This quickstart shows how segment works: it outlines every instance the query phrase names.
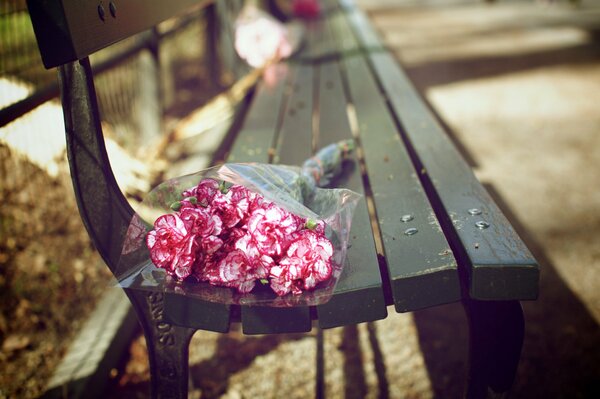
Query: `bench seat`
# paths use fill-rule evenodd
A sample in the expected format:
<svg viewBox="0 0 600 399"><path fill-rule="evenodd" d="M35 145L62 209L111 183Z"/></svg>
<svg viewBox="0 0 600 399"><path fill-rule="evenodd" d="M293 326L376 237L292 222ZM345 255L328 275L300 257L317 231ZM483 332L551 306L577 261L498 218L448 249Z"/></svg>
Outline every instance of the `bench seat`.
<svg viewBox="0 0 600 399"><path fill-rule="evenodd" d="M321 329L382 319L387 316L386 305L393 305L399 313L459 301L464 296L479 300L533 300L537 294L538 267L534 259L456 149L397 63L385 48L362 12L351 6L331 5L323 17L306 24L306 43L291 59L273 66L274 82L259 82L250 100L227 160L233 162L273 162L298 165L318 148L339 140L352 138L358 143L353 169L346 171L336 184L365 195L354 216L347 265L341 276L331 301L314 309L296 308L274 310L258 306L243 306L233 311L235 321L241 320L244 334L310 331L314 318ZM166 317L175 324L211 330L203 301L168 295L165 299ZM224 307L223 313L232 312L231 307Z"/></svg>

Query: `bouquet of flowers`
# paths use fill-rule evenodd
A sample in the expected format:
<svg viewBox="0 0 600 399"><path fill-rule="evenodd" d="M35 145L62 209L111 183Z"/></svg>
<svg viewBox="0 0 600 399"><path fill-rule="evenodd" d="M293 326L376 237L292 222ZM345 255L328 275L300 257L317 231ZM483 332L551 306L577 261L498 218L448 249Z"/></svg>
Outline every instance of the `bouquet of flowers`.
<svg viewBox="0 0 600 399"><path fill-rule="evenodd" d="M342 171L342 162L353 146L350 140L325 147L300 167L262 164L227 164L165 182L150 192L130 224L116 275L121 286L177 292L217 302L283 306L324 303L331 296L344 262L353 210L360 196L350 190L321 188Z"/></svg>
<svg viewBox="0 0 600 399"><path fill-rule="evenodd" d="M235 20L235 41L234 46L237 54L251 66L255 68L260 68L271 62L290 57L301 45L305 32L303 26L295 22L283 23L279 21L266 12L261 10L254 4L250 3L245 6Z"/></svg>

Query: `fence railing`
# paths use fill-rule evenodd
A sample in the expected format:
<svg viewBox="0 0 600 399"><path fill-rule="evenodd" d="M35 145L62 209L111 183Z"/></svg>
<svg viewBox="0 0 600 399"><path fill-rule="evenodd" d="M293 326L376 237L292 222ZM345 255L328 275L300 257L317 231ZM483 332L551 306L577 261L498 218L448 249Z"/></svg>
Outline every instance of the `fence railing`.
<svg viewBox="0 0 600 399"><path fill-rule="evenodd" d="M176 114L206 101L207 86L221 86L224 77L237 75L235 55L233 53L233 22L244 1L200 1L196 9L182 17L166 21L154 29L94 54L91 60L95 74L102 118L125 146L134 145L161 134L164 126L164 111L172 111ZM55 71L44 69L28 14L25 0L0 0L0 131L15 120L26 117L28 113L41 105L58 97L59 93ZM205 46L188 46L189 41L205 41ZM176 96L182 87L187 88L188 96ZM157 112L141 114L142 109L153 109ZM132 144L126 137L137 137ZM158 87L152 87L152 82L157 82Z"/></svg>

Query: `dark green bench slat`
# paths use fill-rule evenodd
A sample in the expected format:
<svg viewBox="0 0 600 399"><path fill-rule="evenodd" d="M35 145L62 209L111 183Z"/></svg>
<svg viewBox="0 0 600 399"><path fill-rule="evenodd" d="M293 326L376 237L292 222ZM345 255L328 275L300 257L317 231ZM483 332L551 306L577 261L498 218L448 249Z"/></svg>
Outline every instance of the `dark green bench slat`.
<svg viewBox="0 0 600 399"><path fill-rule="evenodd" d="M308 26L309 27L310 43L310 49L309 53L311 58L317 60L324 56L338 52L325 19L319 19L310 22Z"/></svg>
<svg viewBox="0 0 600 399"><path fill-rule="evenodd" d="M90 0L28 0L27 2L44 65L49 68L86 57L98 50L123 39L148 29L180 12L184 11L194 5L202 4L197 0L173 0L167 1L145 0L119 0L114 2L116 9L115 18L111 13L109 3ZM104 20L100 19L99 12L100 3L104 13Z"/></svg>
<svg viewBox="0 0 600 399"><path fill-rule="evenodd" d="M354 314L354 320L366 321L367 314L372 320L387 317L387 309L383 308L388 300L384 296L384 289L369 215L366 200L362 200L357 207L350 236L350 247L348 251L348 264L339 281L334 298L328 303L318 308L319 322L322 327L338 325L352 319ZM344 88L339 61L321 65L319 76L320 91L319 96L319 142L321 146L346 138L352 135L346 108L348 101ZM338 25L343 14L337 12L330 14L327 20L327 28L336 48L342 52L354 50L359 46L352 35L336 35ZM360 173L358 161L355 154L354 164L356 169L344 186L364 195L363 181ZM360 281L362 288L357 290Z"/></svg>
<svg viewBox="0 0 600 399"><path fill-rule="evenodd" d="M315 23L310 21L302 25L306 28L303 34L303 39L300 46L296 52L292 55L290 59L292 62L297 61L309 61L313 60L313 54L315 50L315 43L316 35L310 27L309 24Z"/></svg>
<svg viewBox="0 0 600 399"><path fill-rule="evenodd" d="M378 91L375 83L368 72L368 68L362 57L354 57L345 61L351 95L356 107L356 115L364 154L387 262L397 311L408 311L458 300L460 296L459 281L456 262L440 229L433 211L423 191L413 166L396 130L393 120L386 111L385 103ZM417 228L419 233L409 236L404 233L410 228ZM400 220L401 216L407 214L414 218L405 223Z"/></svg>
<svg viewBox="0 0 600 399"><path fill-rule="evenodd" d="M359 56L344 60L352 100L355 106L359 132L383 243L396 310L403 312L460 300L460 287L456 262L442 233L408 155L382 97L364 59ZM414 218L405 223L399 218L407 213ZM411 235L404 234L410 228L418 228L418 233Z"/></svg>
<svg viewBox="0 0 600 399"><path fill-rule="evenodd" d="M275 80L273 86L261 80L257 85L255 92L241 128L229 153L227 162L261 162L265 163L269 161L269 150L273 147L275 136L281 113L285 104L284 90L288 82L288 66L283 64L273 65Z"/></svg>
<svg viewBox="0 0 600 399"><path fill-rule="evenodd" d="M229 331L230 323L231 319L230 314L231 306L202 300L189 298L181 295L171 294L165 294L164 299L164 319L168 322L177 325L187 327L193 326L193 328L200 329L207 331L220 332L224 333ZM156 311L162 312L162 309Z"/></svg>
<svg viewBox="0 0 600 399"><path fill-rule="evenodd" d="M351 230L347 262L336 287L333 298L327 303L317 307L320 327L327 328L381 319L387 317L386 301L384 297L378 260L366 202L363 198L356 209ZM318 68L319 83L318 102L318 126L317 147L321 148L328 144L353 137L346 110L347 99L345 94L338 62L322 63ZM363 194L364 190L358 160L354 158L353 169L347 178L335 185L337 187L344 187Z"/></svg>
<svg viewBox="0 0 600 399"><path fill-rule="evenodd" d="M299 65L289 65L293 79L290 85L291 93L287 100L281 128L278 135L276 150L275 163L280 163L290 165L301 165L306 159L312 155L313 151L312 117L313 103L313 67L308 65Z"/></svg>
<svg viewBox="0 0 600 399"><path fill-rule="evenodd" d="M423 101L405 74L391 54L370 54L372 65L403 127L404 131L435 190L432 195L437 196L447 216L446 224L454 231L458 255L467 267L469 294L473 299L498 300L519 300L536 299L538 291L539 268L534 258L485 189L479 182ZM354 12L349 16L360 39L365 46L379 45L379 39L362 13ZM488 222L490 226L481 230L475 223L480 221ZM480 209L481 215L470 215L469 209Z"/></svg>
<svg viewBox="0 0 600 399"><path fill-rule="evenodd" d="M312 134L311 129L313 84L312 79L312 67L296 65L287 67L291 78L287 98L282 100L285 105L283 112L283 121L278 133L275 162L292 165L299 165L312 153ZM304 332L310 331L311 323L310 307L302 306L290 308L275 308L260 306L241 306L241 313L243 332L249 334Z"/></svg>
<svg viewBox="0 0 600 399"><path fill-rule="evenodd" d="M396 311L408 311L454 301L460 298L457 264L449 249L447 242L436 223L433 211L423 193L410 160L399 138L394 122L386 111L385 103L378 91L365 62L361 56L345 59L349 87L355 104L361 137L368 142L363 142L369 175L379 219L385 214L395 218L395 223L380 224L394 297ZM330 25L339 46L345 49L354 49L358 44L345 18L345 14L339 13L331 21ZM419 223L417 235L412 236L403 235L406 229L413 227L412 223ZM415 219L406 223L398 222L402 214L411 214ZM404 171L403 176L392 176L393 180L388 180L391 174L385 171ZM420 247L416 253L410 240L418 238L419 242L413 244ZM387 191L402 198L385 197ZM400 180L400 185L393 187Z"/></svg>
<svg viewBox="0 0 600 399"><path fill-rule="evenodd" d="M275 85L271 86L261 81L258 85L241 128L237 135L237 139L231 149L228 158L228 162L268 162L269 158L268 152L274 141L280 110L280 104L284 103L284 90L287 80L287 68L278 64L274 68L277 79ZM216 304L193 298L187 298L176 295L165 295L165 319L174 324L206 330L220 332L227 331L229 327L231 306ZM256 318L261 320L262 315Z"/></svg>
<svg viewBox="0 0 600 399"><path fill-rule="evenodd" d="M396 67L394 59L389 55L372 55L373 62L385 86L389 88L388 95L395 110L400 117L408 135L417 153L433 184L446 212L449 216L462 245L466 251L467 260L470 265L470 296L475 299L536 299L537 293L539 271L536 261L513 228L468 166L432 115L424 103L412 100L409 106L406 96L411 94L409 90L413 87L405 75ZM481 221L489 223L490 227L486 229L477 228L476 223ZM482 213L478 215L469 215L469 209L479 209Z"/></svg>
<svg viewBox="0 0 600 399"><path fill-rule="evenodd" d="M346 17L344 13L337 13L333 14L329 20L329 25L335 37L337 47L344 52L355 50L359 48L359 44L354 35L347 24L344 20Z"/></svg>
<svg viewBox="0 0 600 399"><path fill-rule="evenodd" d="M243 333L248 335L261 334L286 333L290 333L309 332L312 328L312 324L309 307L277 307L255 306L242 306L241 313Z"/></svg>

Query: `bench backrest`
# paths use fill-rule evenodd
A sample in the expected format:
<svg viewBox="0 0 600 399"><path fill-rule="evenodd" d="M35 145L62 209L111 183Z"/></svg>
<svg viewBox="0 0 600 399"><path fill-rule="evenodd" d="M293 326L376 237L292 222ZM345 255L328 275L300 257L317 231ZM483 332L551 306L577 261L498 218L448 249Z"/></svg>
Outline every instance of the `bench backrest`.
<svg viewBox="0 0 600 399"><path fill-rule="evenodd" d="M183 0L158 1L154 0L112 0L108 1L82 0L28 0L27 2L34 29L44 64L48 69L84 58L103 48L148 29L195 6L206 6L213 1Z"/></svg>

